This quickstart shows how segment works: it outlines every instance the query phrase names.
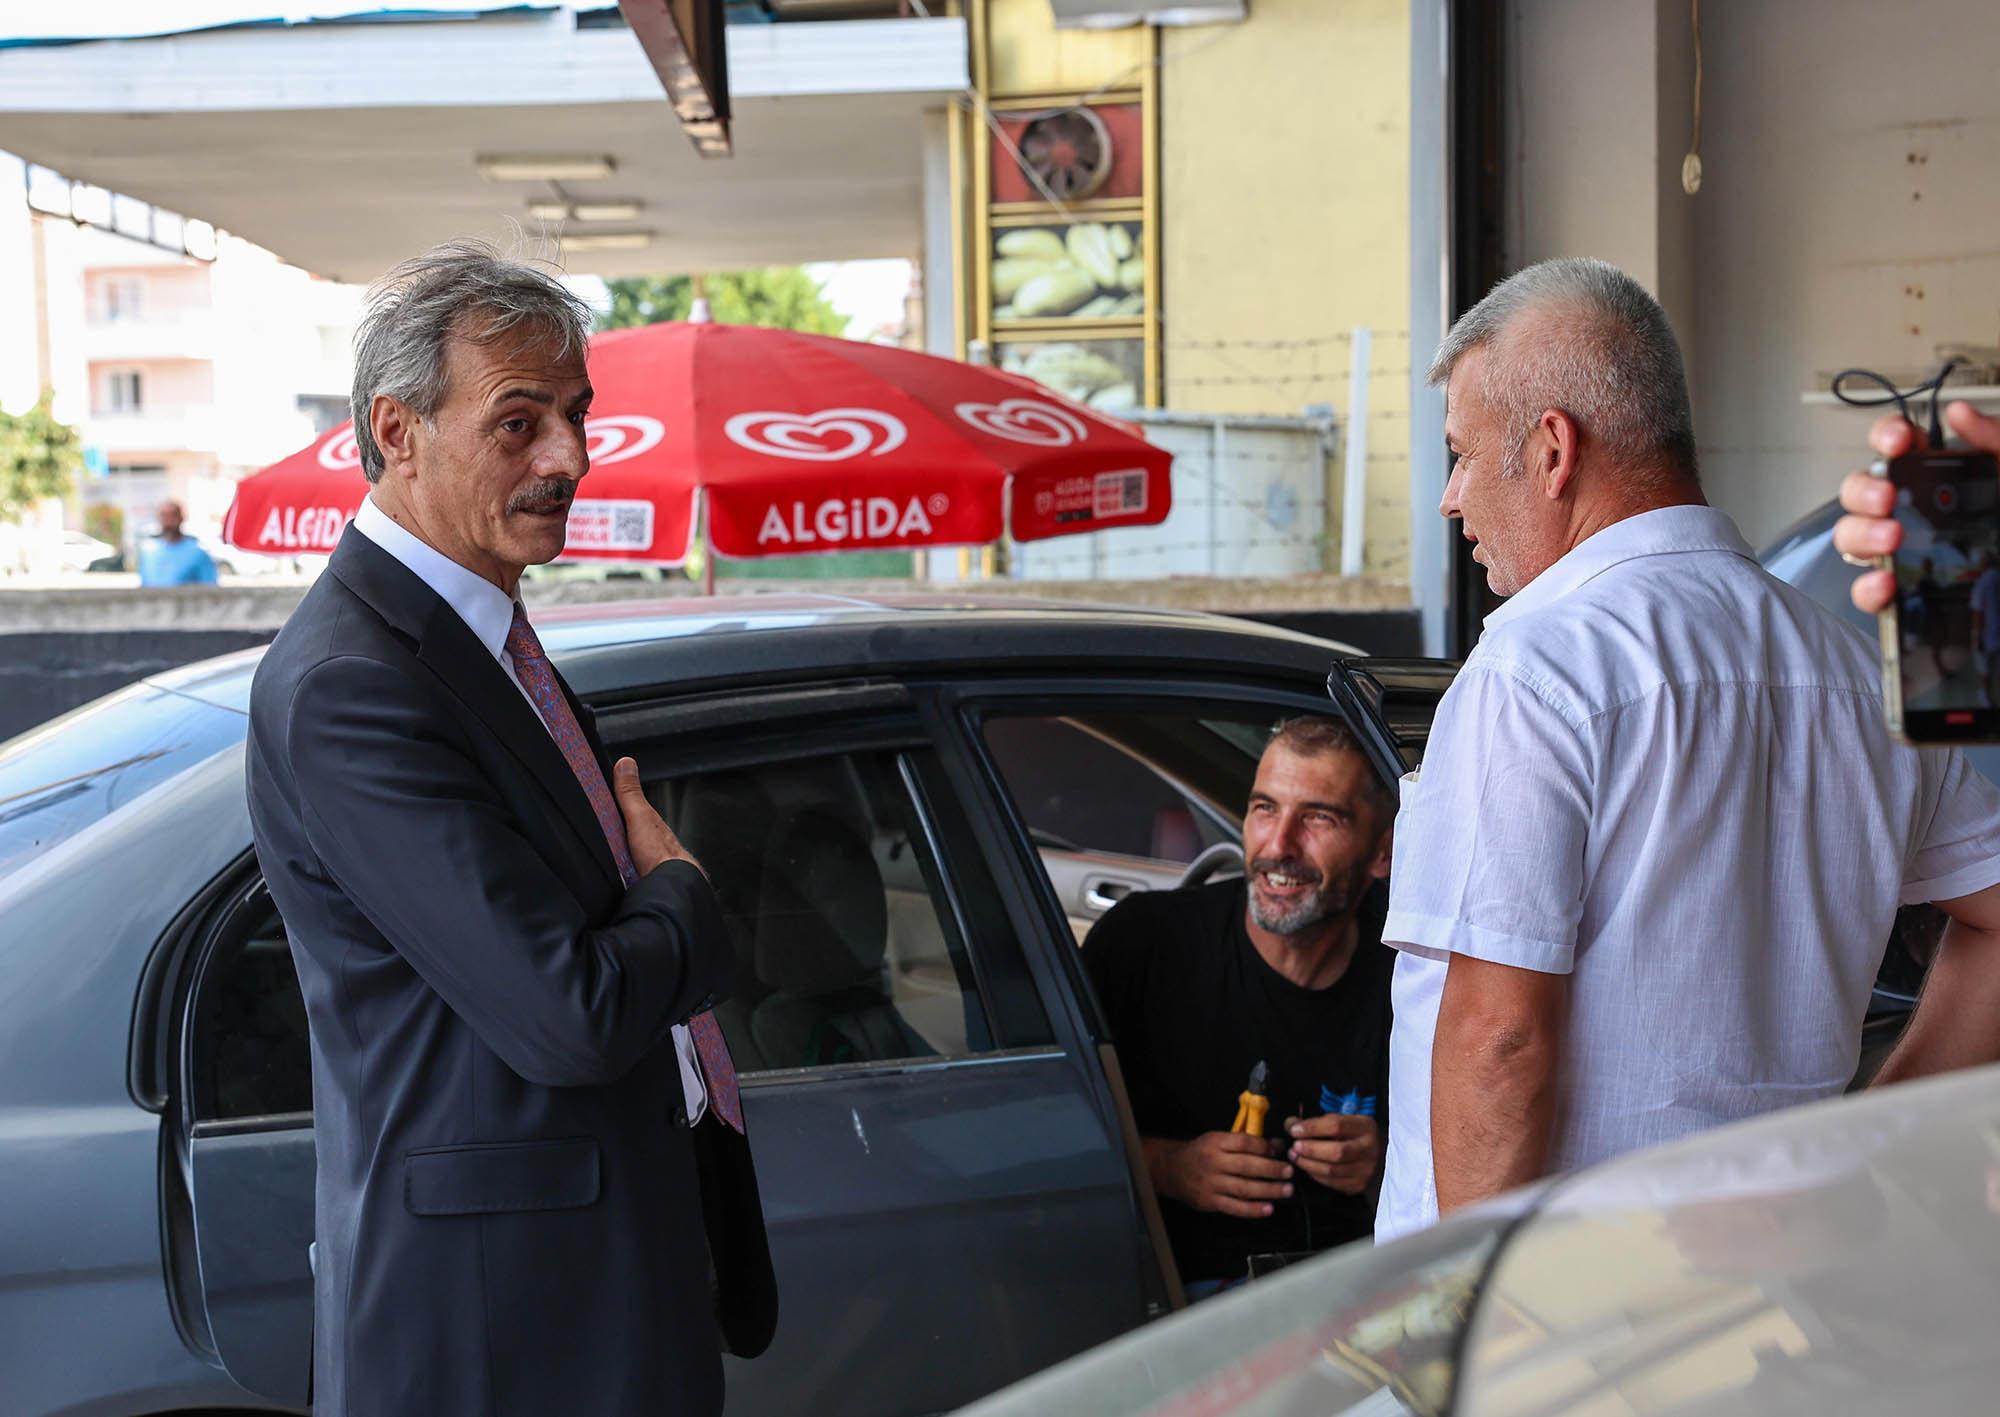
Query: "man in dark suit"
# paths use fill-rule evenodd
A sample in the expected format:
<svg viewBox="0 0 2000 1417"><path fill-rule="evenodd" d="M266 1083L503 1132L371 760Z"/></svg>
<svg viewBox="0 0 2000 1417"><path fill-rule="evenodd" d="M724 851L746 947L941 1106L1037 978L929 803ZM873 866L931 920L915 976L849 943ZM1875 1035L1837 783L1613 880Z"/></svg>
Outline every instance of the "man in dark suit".
<svg viewBox="0 0 2000 1417"><path fill-rule="evenodd" d="M290 936L310 1021L317 1152L315 1410L323 1417L714 1415L722 1409L721 1345L748 1357L764 1350L776 1322L776 1294L733 1069L708 1008L731 976L730 944L707 878L646 800L630 758L607 779L592 717L554 673L514 595L523 568L558 555L586 452L588 308L541 272L470 244L441 248L398 269L376 288L357 343L354 433L373 492L259 668L252 694L247 773L258 857Z"/></svg>

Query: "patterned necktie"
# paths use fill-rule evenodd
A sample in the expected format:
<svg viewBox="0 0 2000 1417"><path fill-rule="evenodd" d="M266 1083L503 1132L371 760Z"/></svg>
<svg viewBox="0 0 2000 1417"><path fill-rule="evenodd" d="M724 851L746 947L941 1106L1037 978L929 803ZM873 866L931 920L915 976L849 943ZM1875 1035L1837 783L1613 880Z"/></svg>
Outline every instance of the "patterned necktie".
<svg viewBox="0 0 2000 1417"><path fill-rule="evenodd" d="M582 787L606 837L622 877L629 886L637 877L621 814L601 768L556 679L554 671L521 606L517 603L505 645L520 681ZM740 1134L744 1127L734 1066L725 1041L711 1011L691 1017L687 1023L715 1112Z"/></svg>

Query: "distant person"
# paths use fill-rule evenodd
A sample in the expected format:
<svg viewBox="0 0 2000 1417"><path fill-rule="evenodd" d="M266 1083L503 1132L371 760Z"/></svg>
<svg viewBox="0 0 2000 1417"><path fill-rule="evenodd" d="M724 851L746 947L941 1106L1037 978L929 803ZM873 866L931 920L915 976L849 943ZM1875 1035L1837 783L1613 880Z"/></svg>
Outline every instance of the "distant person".
<svg viewBox="0 0 2000 1417"><path fill-rule="evenodd" d="M1440 510L1459 522L1501 605L1438 707L1420 770L1404 780L1384 941L1397 947L1389 1148L1375 1234L1382 1240L1509 1188L1757 1113L1840 1095L1859 1063L1862 1023L1899 904L1936 901L1953 921L1945 937L1976 956L2000 951L2000 793L1951 749L1909 750L1888 737L1876 650L1843 620L1764 572L1729 517L1705 504L1681 353L1662 307L1630 277L1599 261L1559 260L1531 266L1499 285L1456 323L1430 365L1430 382L1448 384L1445 432L1455 463ZM1931 990L1882 1074L1892 1081L1994 1056L1994 1026L1938 1041Z"/></svg>
<svg viewBox="0 0 2000 1417"><path fill-rule="evenodd" d="M213 585L217 583L216 566L208 553L195 539L183 533L183 510L177 502L169 500L158 508L159 536L145 547L140 557L139 572L141 586Z"/></svg>
<svg viewBox="0 0 2000 1417"><path fill-rule="evenodd" d="M1180 1274L1194 1299L1246 1277L1251 1256L1322 1250L1369 1234L1383 1148L1388 1058L1390 952L1380 946L1381 902L1372 888L1388 871L1394 799L1345 725L1331 719L1299 716L1276 726L1257 769L1242 832L1247 878L1129 896L1097 922L1082 946L1082 959L1111 1025L1149 1172ZM1258 1063L1266 1067L1267 1117L1259 1131L1232 1131L1241 1095Z"/></svg>

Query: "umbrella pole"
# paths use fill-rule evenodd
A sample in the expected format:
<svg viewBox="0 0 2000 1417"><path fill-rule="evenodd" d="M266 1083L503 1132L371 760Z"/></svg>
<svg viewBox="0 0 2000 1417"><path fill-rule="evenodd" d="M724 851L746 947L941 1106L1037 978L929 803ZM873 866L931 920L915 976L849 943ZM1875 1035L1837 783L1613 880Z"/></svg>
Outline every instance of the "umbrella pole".
<svg viewBox="0 0 2000 1417"><path fill-rule="evenodd" d="M709 529L709 515L710 499L704 490L701 506L701 529L703 558L701 580L701 594L710 597L715 596L716 569L714 549Z"/></svg>

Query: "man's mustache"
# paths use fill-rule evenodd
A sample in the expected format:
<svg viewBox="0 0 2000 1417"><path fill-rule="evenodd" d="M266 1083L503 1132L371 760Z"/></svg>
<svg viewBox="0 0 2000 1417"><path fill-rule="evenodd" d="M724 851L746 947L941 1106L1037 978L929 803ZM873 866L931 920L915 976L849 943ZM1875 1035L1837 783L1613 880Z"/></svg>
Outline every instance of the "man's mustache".
<svg viewBox="0 0 2000 1417"><path fill-rule="evenodd" d="M578 483L574 480L557 478L540 481L512 496L507 505L508 512L530 512L537 513L567 509L574 498Z"/></svg>

